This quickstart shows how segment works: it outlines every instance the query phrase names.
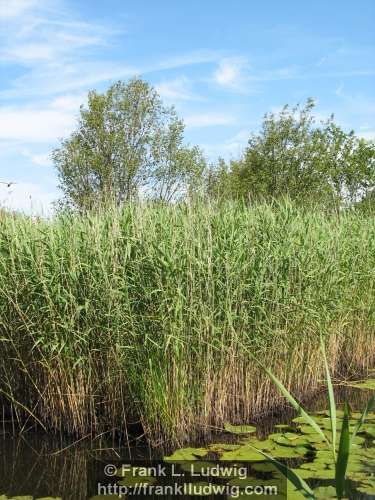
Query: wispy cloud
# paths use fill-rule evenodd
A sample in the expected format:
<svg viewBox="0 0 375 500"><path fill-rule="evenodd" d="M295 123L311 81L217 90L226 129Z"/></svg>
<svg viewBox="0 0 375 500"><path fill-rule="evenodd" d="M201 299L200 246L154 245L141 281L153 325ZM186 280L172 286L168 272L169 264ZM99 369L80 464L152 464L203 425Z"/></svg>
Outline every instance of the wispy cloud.
<svg viewBox="0 0 375 500"><path fill-rule="evenodd" d="M375 117L375 100L373 97L369 97L360 92L355 93L346 91L344 85L340 84L335 91L336 96L339 98L343 108L348 112L352 113L359 114L367 121L369 119L373 121Z"/></svg>
<svg viewBox="0 0 375 500"><path fill-rule="evenodd" d="M216 83L221 86L231 90L243 92L248 90L249 80L245 72L249 67L248 60L244 57L232 57L230 58L224 58L219 61L218 66L213 76Z"/></svg>
<svg viewBox="0 0 375 500"><path fill-rule="evenodd" d="M155 86L158 92L162 98L173 103L177 101L185 101L196 100L200 98L194 94L191 87L191 82L188 78L184 77L180 77L170 80L166 80L162 81Z"/></svg>
<svg viewBox="0 0 375 500"><path fill-rule="evenodd" d="M183 67L187 66L204 64L209 63L214 63L220 60L221 56L220 52L208 50L202 50L200 51L193 51L193 52L172 57L168 57L164 58L160 61L148 67L147 71L167 70L168 69Z"/></svg>
<svg viewBox="0 0 375 500"><path fill-rule="evenodd" d="M185 116L184 121L187 127L190 128L208 127L217 126L229 125L235 123L235 117L232 115L221 113L216 113L209 112L205 113L193 114Z"/></svg>
<svg viewBox="0 0 375 500"><path fill-rule="evenodd" d="M11 85L1 93L1 98L8 98L21 96L45 96L53 93L66 92L83 86L113 75L115 67L105 67L103 73L99 78L101 69L93 55L94 49L106 46L111 37L115 36L115 31L103 26L78 20L73 17L71 13L67 12L58 0L40 0L36 2L23 0L11 0L12 12L20 12L4 22L0 31L0 63L5 66L22 68L22 76L13 79ZM119 74L124 73L124 67L119 67ZM8 4L9 0L3 1Z"/></svg>
<svg viewBox="0 0 375 500"><path fill-rule="evenodd" d="M35 153L31 151L28 149L21 149L21 154L26 158L31 161L31 163L38 166L47 167L51 167L52 165L51 155L49 152L43 153Z"/></svg>
<svg viewBox="0 0 375 500"><path fill-rule="evenodd" d="M0 140L10 141L9 140L31 143L46 142L50 141L54 142L70 133L74 126L77 112L77 108L72 105L72 101L64 101L64 98L60 98L47 104L42 108L40 104L37 106L6 106L0 107Z"/></svg>
<svg viewBox="0 0 375 500"><path fill-rule="evenodd" d="M0 0L0 20L9 20L17 17L24 14L26 12L37 5L37 0Z"/></svg>

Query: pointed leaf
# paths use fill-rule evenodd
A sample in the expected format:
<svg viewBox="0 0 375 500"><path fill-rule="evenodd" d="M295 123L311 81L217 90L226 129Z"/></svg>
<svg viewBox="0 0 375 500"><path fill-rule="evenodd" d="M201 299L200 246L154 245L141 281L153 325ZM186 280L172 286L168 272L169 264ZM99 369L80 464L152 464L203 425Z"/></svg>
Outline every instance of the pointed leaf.
<svg viewBox="0 0 375 500"><path fill-rule="evenodd" d="M331 425L332 439L332 447L333 459L336 463L336 444L337 420L335 399L331 377L327 359L324 341L322 336L320 337L321 349L325 368L327 387L328 391L329 407L330 421Z"/></svg>
<svg viewBox="0 0 375 500"><path fill-rule="evenodd" d="M342 499L344 495L346 474L349 457L350 449L350 443L349 420L349 409L347 403L345 403L343 420L341 432L340 439L338 454L337 458L335 480L336 484L337 498L340 500Z"/></svg>
<svg viewBox="0 0 375 500"><path fill-rule="evenodd" d="M281 473L295 486L297 490L299 490L304 497L311 500L316 500L313 492L307 483L296 473L288 467L271 456L256 448L251 446L255 450L269 460L279 471Z"/></svg>
<svg viewBox="0 0 375 500"><path fill-rule="evenodd" d="M375 405L375 393L370 399L367 404L367 405L362 414L358 422L353 431L350 444L352 444L354 439L361 428L368 414L371 412Z"/></svg>
<svg viewBox="0 0 375 500"><path fill-rule="evenodd" d="M285 387L273 374L269 369L263 367L263 368L274 383L280 391L289 402L300 414L304 418L305 422L309 424L329 445L329 441L320 427L313 418L308 415L307 413L293 396L289 392Z"/></svg>

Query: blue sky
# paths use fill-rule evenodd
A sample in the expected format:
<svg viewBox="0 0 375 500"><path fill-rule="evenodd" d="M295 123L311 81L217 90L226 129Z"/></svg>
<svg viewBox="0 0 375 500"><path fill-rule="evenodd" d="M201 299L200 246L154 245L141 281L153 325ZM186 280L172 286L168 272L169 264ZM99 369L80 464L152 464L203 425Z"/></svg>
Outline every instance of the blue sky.
<svg viewBox="0 0 375 500"><path fill-rule="evenodd" d="M338 123L346 129L353 129L365 138L375 138L375 29L375 0L338 0L307 2L296 1L206 0L202 1L140 0L132 2L116 0L0 0L0 181L13 181L17 183L9 189L0 184L0 204L28 211L48 212L51 202L59 196L55 171L49 157L51 150L74 129L79 108L89 89L104 90L117 79L126 80L135 75L145 78L157 88L166 103L173 104L186 123L186 141L203 147L208 159L237 157L245 146L250 133L258 129L265 112L278 110L286 103L303 103L309 96L317 100L316 115L323 119L334 111Z"/></svg>

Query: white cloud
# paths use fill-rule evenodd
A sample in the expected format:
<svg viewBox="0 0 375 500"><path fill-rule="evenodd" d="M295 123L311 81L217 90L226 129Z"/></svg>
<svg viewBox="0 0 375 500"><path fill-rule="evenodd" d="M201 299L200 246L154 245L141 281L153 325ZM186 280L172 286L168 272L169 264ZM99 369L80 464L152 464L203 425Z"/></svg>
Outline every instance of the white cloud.
<svg viewBox="0 0 375 500"><path fill-rule="evenodd" d="M187 127L192 128L201 127L218 126L227 125L231 124L235 122L235 117L231 115L220 113L212 113L208 112L206 113L196 114L185 116L184 121Z"/></svg>
<svg viewBox="0 0 375 500"><path fill-rule="evenodd" d="M33 163L40 166L46 166L48 167L52 165L50 154L46 153L42 154L32 154L30 158Z"/></svg>
<svg viewBox="0 0 375 500"><path fill-rule="evenodd" d="M51 154L49 153L35 153L31 151L28 149L22 149L21 153L24 157L28 159L34 164L38 166L47 167L53 166L52 165Z"/></svg>
<svg viewBox="0 0 375 500"><path fill-rule="evenodd" d="M244 74L244 70L249 67L246 58L242 57L234 57L232 58L224 58L219 62L218 67L214 74L214 81L219 85L223 87L238 91L245 91L248 83L248 79Z"/></svg>
<svg viewBox="0 0 375 500"><path fill-rule="evenodd" d="M39 184L31 183L19 183L7 188L6 186L0 187L0 206L14 210L18 210L30 214L39 214L48 216L52 213L53 207L53 203L58 197L58 193L46 191Z"/></svg>
<svg viewBox="0 0 375 500"><path fill-rule="evenodd" d="M0 140L10 141L9 140L29 142L43 142L54 141L69 134L73 128L75 123L75 115L72 111L61 108L53 104L47 105L44 109L37 106L33 107L29 106L23 107L19 106L9 107L0 107Z"/></svg>
<svg viewBox="0 0 375 500"><path fill-rule="evenodd" d="M196 51L189 53L173 57L166 58L150 67L150 71L165 70L187 66L194 65L217 62L220 58L219 52L204 50L206 51Z"/></svg>
<svg viewBox="0 0 375 500"><path fill-rule="evenodd" d="M60 0L42 0L32 1L0 0L2 7L10 2L12 17L7 10L9 19L2 26L0 30L0 59L3 65L19 66L22 70L19 77L14 78L10 86L1 92L1 98L13 98L51 95L55 93L67 92L92 85L99 81L112 78L115 74L130 74L122 65L92 59L93 49L107 46L113 39L116 34L115 30L97 24L77 21L66 9Z"/></svg>
<svg viewBox="0 0 375 500"><path fill-rule="evenodd" d="M191 90L191 84L189 80L185 77L180 77L172 80L163 81L156 85L156 89L162 98L169 101L186 101L198 99L194 95Z"/></svg>
<svg viewBox="0 0 375 500"><path fill-rule="evenodd" d="M8 20L19 16L23 14L29 10L37 4L37 0L0 0L0 19Z"/></svg>

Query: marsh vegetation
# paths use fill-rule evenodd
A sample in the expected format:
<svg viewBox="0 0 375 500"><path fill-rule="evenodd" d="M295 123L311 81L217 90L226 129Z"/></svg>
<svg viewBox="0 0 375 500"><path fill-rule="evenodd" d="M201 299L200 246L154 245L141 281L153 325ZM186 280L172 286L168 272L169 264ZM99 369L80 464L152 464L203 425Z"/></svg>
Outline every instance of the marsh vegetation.
<svg viewBox="0 0 375 500"><path fill-rule="evenodd" d="M83 435L99 433L105 430L123 431L136 422L152 443L178 443L223 427L223 422L244 423L264 415L284 402L247 353L251 351L299 398L309 397L320 387L323 373L319 351L319 335L325 334L333 378L357 377L374 364L375 220L371 216L347 210L337 216L320 209L303 209L288 202L248 206L240 202L171 205L133 204L89 215L70 214L39 223L22 216L0 218L0 318L1 330L0 389L3 407L21 429L36 423L46 428Z"/></svg>

